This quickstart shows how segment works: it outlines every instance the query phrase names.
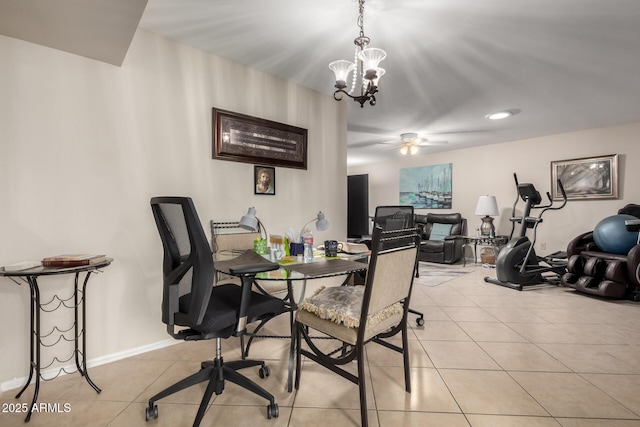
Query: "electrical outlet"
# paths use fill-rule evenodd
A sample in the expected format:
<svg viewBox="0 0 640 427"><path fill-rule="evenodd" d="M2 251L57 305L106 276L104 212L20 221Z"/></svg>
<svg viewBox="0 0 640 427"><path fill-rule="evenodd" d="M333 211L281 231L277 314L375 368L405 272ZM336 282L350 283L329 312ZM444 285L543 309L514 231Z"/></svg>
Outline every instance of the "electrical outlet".
<svg viewBox="0 0 640 427"><path fill-rule="evenodd" d="M546 250L546 242L541 242L539 246L540 246L540 250Z"/></svg>

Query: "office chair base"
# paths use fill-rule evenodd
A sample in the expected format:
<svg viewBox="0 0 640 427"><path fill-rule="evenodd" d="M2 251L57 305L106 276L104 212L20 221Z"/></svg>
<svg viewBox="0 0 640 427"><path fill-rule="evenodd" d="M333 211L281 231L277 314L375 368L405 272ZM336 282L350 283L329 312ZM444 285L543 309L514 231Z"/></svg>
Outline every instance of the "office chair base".
<svg viewBox="0 0 640 427"><path fill-rule="evenodd" d="M267 419L279 417L279 408L272 395L253 381L239 373L238 370L254 366L260 366L258 373L261 379L270 376L271 370L263 361L251 360L238 360L225 363L221 358L202 362L200 371L182 380L157 394L149 399L149 405L145 410L146 421L158 417L158 407L156 401L201 382L209 381L194 422L194 427L199 426L213 394L220 395L224 390L225 382L229 381L268 400L267 413Z"/></svg>
<svg viewBox="0 0 640 427"><path fill-rule="evenodd" d="M410 313L414 314L418 316L416 320L417 327L418 326L424 326L425 322L424 318L424 314L413 309L409 308L408 311Z"/></svg>

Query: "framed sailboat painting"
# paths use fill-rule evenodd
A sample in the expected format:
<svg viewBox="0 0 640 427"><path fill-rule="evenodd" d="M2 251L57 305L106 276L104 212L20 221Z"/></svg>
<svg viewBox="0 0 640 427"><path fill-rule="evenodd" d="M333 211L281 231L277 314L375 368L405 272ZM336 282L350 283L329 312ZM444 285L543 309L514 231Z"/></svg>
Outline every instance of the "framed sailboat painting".
<svg viewBox="0 0 640 427"><path fill-rule="evenodd" d="M432 209L451 209L452 205L452 163L434 165L400 169L399 190L399 201L401 205L411 205L415 208Z"/></svg>

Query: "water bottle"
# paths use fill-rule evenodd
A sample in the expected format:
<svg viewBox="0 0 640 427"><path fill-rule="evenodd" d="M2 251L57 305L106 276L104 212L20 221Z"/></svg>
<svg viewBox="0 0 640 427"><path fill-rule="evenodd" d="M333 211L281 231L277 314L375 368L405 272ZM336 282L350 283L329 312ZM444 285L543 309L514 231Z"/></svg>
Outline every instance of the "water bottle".
<svg viewBox="0 0 640 427"><path fill-rule="evenodd" d="M302 243L304 244L303 257L303 262L311 262L313 259L313 236L310 229L306 228L303 232L302 237Z"/></svg>

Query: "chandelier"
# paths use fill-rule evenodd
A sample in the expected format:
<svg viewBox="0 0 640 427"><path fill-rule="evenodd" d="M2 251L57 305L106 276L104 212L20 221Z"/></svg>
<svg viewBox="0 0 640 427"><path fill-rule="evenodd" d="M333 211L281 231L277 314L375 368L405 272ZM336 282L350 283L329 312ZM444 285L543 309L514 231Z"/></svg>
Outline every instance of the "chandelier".
<svg viewBox="0 0 640 427"><path fill-rule="evenodd" d="M359 30L359 35L354 41L355 47L354 62L343 60L338 60L329 64L329 68L335 73L336 82L334 86L338 89L334 92L334 99L338 101L342 100L345 95L357 102L363 107L366 102L373 106L377 103L375 97L379 80L386 71L382 68L378 67L379 63L386 57L386 52L381 49L367 47L370 41L370 39L364 35L363 26L363 17L365 0L359 0L359 12L357 23ZM353 70L352 82L350 90L346 92L347 84L347 78ZM358 84L359 76L362 81ZM355 96L351 94L355 92Z"/></svg>

